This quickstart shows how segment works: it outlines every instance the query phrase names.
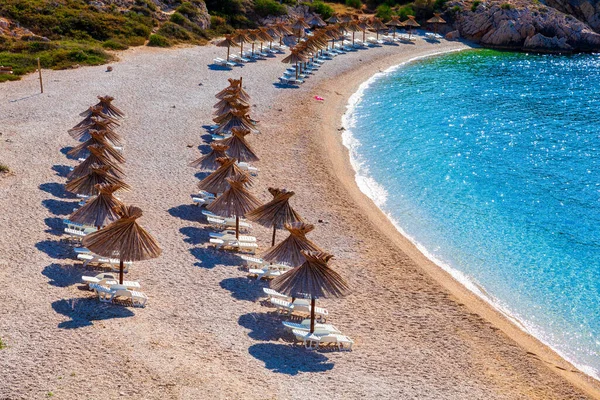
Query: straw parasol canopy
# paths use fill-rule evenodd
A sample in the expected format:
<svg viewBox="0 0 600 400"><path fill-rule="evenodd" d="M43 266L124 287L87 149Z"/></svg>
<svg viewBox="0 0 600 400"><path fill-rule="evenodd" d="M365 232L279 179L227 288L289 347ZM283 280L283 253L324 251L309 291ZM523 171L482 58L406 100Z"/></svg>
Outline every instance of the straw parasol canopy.
<svg viewBox="0 0 600 400"><path fill-rule="evenodd" d="M386 25L378 18L374 17L372 20L371 27L376 33L377 40L378 40L378 36L380 31L388 29Z"/></svg>
<svg viewBox="0 0 600 400"><path fill-rule="evenodd" d="M371 27L367 20L368 19L363 18L362 20L361 18L358 24L363 33L363 42L365 41L366 31L366 30L371 29Z"/></svg>
<svg viewBox="0 0 600 400"><path fill-rule="evenodd" d="M275 24L275 28L277 29L279 38L280 40L280 44L281 46L284 37L287 36L293 35L293 32L290 30L285 22L279 22Z"/></svg>
<svg viewBox="0 0 600 400"><path fill-rule="evenodd" d="M90 155L67 175L69 181L86 175L91 171L91 166L96 164L101 166L105 165L110 167L109 173L118 178L124 178L124 172L116 162L112 160L106 151L106 147L99 145L92 145L88 147Z"/></svg>
<svg viewBox="0 0 600 400"><path fill-rule="evenodd" d="M294 64L296 65L296 79L298 79L298 64L306 61L306 58L302 55L301 54L299 49L291 49L291 54L284 58L282 60L283 63Z"/></svg>
<svg viewBox="0 0 600 400"><path fill-rule="evenodd" d="M215 171L198 183L198 187L200 190L204 190L210 193L216 194L225 192L229 187L229 183L227 182L227 178L231 178L237 175L242 175L246 173L236 165L237 160L233 158L220 158L216 160L222 165ZM247 186L252 186L252 181L251 177L248 177L247 181L243 183Z"/></svg>
<svg viewBox="0 0 600 400"><path fill-rule="evenodd" d="M127 206L121 205L114 210L120 218L103 229L87 235L83 238L83 246L87 248L94 253L104 257L118 257L120 261L120 268L119 283L123 284L124 261L141 261L151 259L160 256L161 250L156 240L142 227L137 223L137 219L142 216L142 210L135 206Z"/></svg>
<svg viewBox="0 0 600 400"><path fill-rule="evenodd" d="M362 31L361 27L360 27L358 22L354 20L352 20L348 22L345 27L346 29L352 32L352 43L354 47L355 39L355 33L358 32Z"/></svg>
<svg viewBox="0 0 600 400"><path fill-rule="evenodd" d="M230 52L230 48L233 47L238 47L238 43L234 39L233 35L225 35L225 39L221 41L216 44L217 47L227 47L227 56L226 60L229 61Z"/></svg>
<svg viewBox="0 0 600 400"><path fill-rule="evenodd" d="M240 99L246 102L250 102L250 97L248 93L243 89L242 84L243 80L241 76L239 80L228 78L229 86L216 94L215 97L218 99L222 99L232 94L238 95Z"/></svg>
<svg viewBox="0 0 600 400"><path fill-rule="evenodd" d="M82 195L91 196L96 195L98 192L97 184L110 184L119 186L119 189L126 190L131 188L120 179L109 173L111 166L105 165L91 164L89 171L86 175L73 179L66 183L65 188L69 192Z"/></svg>
<svg viewBox="0 0 600 400"><path fill-rule="evenodd" d="M391 20L386 23L385 25L393 28L393 37L395 38L396 33L396 29L400 26L403 26L403 23L400 21L398 16L392 16Z"/></svg>
<svg viewBox="0 0 600 400"><path fill-rule="evenodd" d="M241 49L240 50L240 57L243 57L243 47L244 43L251 42L251 40L247 35L247 31L245 30L241 30L241 29L236 31L236 32L233 36L233 40L240 45Z"/></svg>
<svg viewBox="0 0 600 400"><path fill-rule="evenodd" d="M407 20L403 22L403 25L409 27L409 39L410 39L412 32L412 28L415 27L420 27L420 24L416 21L415 16L409 15Z"/></svg>
<svg viewBox="0 0 600 400"><path fill-rule="evenodd" d="M88 110L82 113L85 117L82 121L69 130L69 131L86 126L91 125L92 123L92 118L96 117L97 118L99 117L111 121L115 125L119 125L116 119L107 114L104 113L102 106L91 106Z"/></svg>
<svg viewBox="0 0 600 400"><path fill-rule="evenodd" d="M336 14L333 14L330 18L326 20L327 23L332 24L337 24L341 22L341 21L340 17Z"/></svg>
<svg viewBox="0 0 600 400"><path fill-rule="evenodd" d="M194 161L188 165L202 170L214 171L221 165L216 160L220 158L227 157L226 150L230 147L224 143L218 142L214 142L210 144L211 151Z"/></svg>
<svg viewBox="0 0 600 400"><path fill-rule="evenodd" d="M95 185L98 195L89 201L70 216L69 219L74 222L97 227L99 229L119 219L119 217L114 208L124 206L120 200L113 196L114 192L124 188L119 184L104 183Z"/></svg>
<svg viewBox="0 0 600 400"><path fill-rule="evenodd" d="M291 27L292 31L297 33L296 35L298 39L299 42L300 38L304 36L304 30L310 28L310 25L306 23L304 17L303 19L302 17L297 19Z"/></svg>
<svg viewBox="0 0 600 400"><path fill-rule="evenodd" d="M440 13L434 13L434 16L428 20L426 22L430 24L434 24L434 31L437 35L437 30L438 24L444 24L447 22L442 18Z"/></svg>
<svg viewBox="0 0 600 400"><path fill-rule="evenodd" d="M104 146L107 153L113 160L120 163L124 163L125 160L121 153L113 147L111 143L106 140L106 135L107 131L102 131L90 130L89 133L90 137L91 138L70 150L67 154L74 157L78 157L85 156L89 155L88 147L92 145L97 145Z"/></svg>
<svg viewBox="0 0 600 400"><path fill-rule="evenodd" d="M214 114L218 116L222 116L228 113L233 109L249 109L250 104L244 100L240 98L238 93L232 90L228 95L224 96L221 100L214 105L215 110Z"/></svg>
<svg viewBox="0 0 600 400"><path fill-rule="evenodd" d="M251 130L253 132L258 132L258 130L254 127L254 123L247 114L248 108L238 108L240 109L232 108L230 112L222 116L217 117L213 119L219 126L214 129L214 133L222 135L223 134L231 131L232 129L237 127Z"/></svg>
<svg viewBox="0 0 600 400"><path fill-rule="evenodd" d="M100 131L104 131L105 138L113 144L116 145L122 145L122 139L113 129L117 124L111 120L107 120L100 117L92 117L90 125L83 126L75 129L75 128L68 131L69 135L75 139L82 141L88 140L91 136L89 132L93 130Z"/></svg>
<svg viewBox="0 0 600 400"><path fill-rule="evenodd" d="M230 187L220 196L214 200L211 204L207 206L208 210L222 217L230 218L235 216L236 220L236 239L239 239L239 220L250 211L260 206L261 202L248 191L244 186L249 180L247 173L242 173L226 179Z"/></svg>
<svg viewBox="0 0 600 400"><path fill-rule="evenodd" d="M273 228L272 242L271 245L275 246L276 230L282 228L287 224L303 222L302 218L292 207L289 202L291 198L296 194L292 191L287 191L286 189L270 188L268 190L274 198L271 201L245 215L247 218L267 228Z"/></svg>
<svg viewBox="0 0 600 400"><path fill-rule="evenodd" d="M343 24L345 24L350 23L353 19L353 18L352 14L350 14L346 13L339 17L339 22Z"/></svg>
<svg viewBox="0 0 600 400"><path fill-rule="evenodd" d="M349 287L345 280L335 271L328 266L329 261L333 256L324 252L303 251L302 253L305 260L302 265L274 279L271 283L271 288L279 292L294 298L308 295L311 299L311 316L310 333L314 333L316 298L324 298L341 297L349 292Z"/></svg>
<svg viewBox="0 0 600 400"><path fill-rule="evenodd" d="M113 97L109 96L97 96L99 103L92 107L100 107L102 112L103 113L111 117L119 118L124 117L124 113L118 108L112 105ZM91 115L90 109L89 109L79 114L83 117L87 117Z"/></svg>
<svg viewBox="0 0 600 400"><path fill-rule="evenodd" d="M241 162L252 162L259 161L259 158L244 137L251 133L250 130L241 128L231 128L232 136L221 141L222 145L226 146L225 152L229 157L234 158Z"/></svg>
<svg viewBox="0 0 600 400"><path fill-rule="evenodd" d="M299 266L306 261L301 251L323 251L314 243L306 238L306 234L314 230L314 225L301 222L294 222L283 226L291 233L288 237L277 245L270 248L263 255L263 259L270 262L286 264L295 267Z"/></svg>
<svg viewBox="0 0 600 400"><path fill-rule="evenodd" d="M315 14L308 22L309 25L314 28L318 27L322 27L327 26L327 23L324 21L322 19L318 14Z"/></svg>

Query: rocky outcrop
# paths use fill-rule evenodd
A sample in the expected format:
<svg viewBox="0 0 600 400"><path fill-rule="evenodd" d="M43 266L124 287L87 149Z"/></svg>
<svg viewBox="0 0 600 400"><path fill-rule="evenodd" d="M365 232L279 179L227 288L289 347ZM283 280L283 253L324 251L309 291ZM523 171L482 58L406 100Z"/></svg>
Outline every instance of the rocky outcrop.
<svg viewBox="0 0 600 400"><path fill-rule="evenodd" d="M592 30L589 26L573 17L541 4L533 4L528 1L505 3L496 0L482 3L475 7L471 3L461 2L455 2L448 5L450 9L459 7L463 10L456 14L454 23L456 28L464 38L477 42L487 47L520 50L532 50L544 52L600 51L600 35Z"/></svg>
<svg viewBox="0 0 600 400"><path fill-rule="evenodd" d="M17 24L10 20L6 18L0 17L0 36L9 37L15 39L27 39L25 38L40 40L47 40L47 39L36 35L28 29L21 27Z"/></svg>
<svg viewBox="0 0 600 400"><path fill-rule="evenodd" d="M564 13L571 15L590 26L595 32L600 32L600 0L542 0L542 3Z"/></svg>
<svg viewBox="0 0 600 400"><path fill-rule="evenodd" d="M449 32L443 37L447 40L457 40L460 38L460 34L458 30L454 30L454 31Z"/></svg>

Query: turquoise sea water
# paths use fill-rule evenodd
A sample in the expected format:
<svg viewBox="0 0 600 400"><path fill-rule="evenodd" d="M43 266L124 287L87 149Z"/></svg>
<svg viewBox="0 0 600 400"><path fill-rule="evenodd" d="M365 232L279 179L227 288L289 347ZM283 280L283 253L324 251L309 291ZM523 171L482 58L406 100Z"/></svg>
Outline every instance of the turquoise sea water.
<svg viewBox="0 0 600 400"><path fill-rule="evenodd" d="M450 54L418 61L378 75L365 84L351 100L345 119L344 141L350 150L359 185L390 217L396 225L432 258L465 284L519 321L525 328L589 374L597 376L600 366L600 55L557 56L504 53L484 49Z"/></svg>

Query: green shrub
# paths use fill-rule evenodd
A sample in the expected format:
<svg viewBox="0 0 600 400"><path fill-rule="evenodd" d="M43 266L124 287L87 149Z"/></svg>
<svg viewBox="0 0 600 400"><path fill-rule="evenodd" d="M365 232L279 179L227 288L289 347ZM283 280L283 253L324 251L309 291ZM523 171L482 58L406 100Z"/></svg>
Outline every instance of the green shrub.
<svg viewBox="0 0 600 400"><path fill-rule="evenodd" d="M124 50L128 49L128 46L118 41L113 39L109 39L102 44L102 47L107 49L114 50Z"/></svg>
<svg viewBox="0 0 600 400"><path fill-rule="evenodd" d="M387 21L391 20L392 12L392 11L391 7L386 4L380 4L376 9L376 17L382 19L383 21Z"/></svg>
<svg viewBox="0 0 600 400"><path fill-rule="evenodd" d="M181 14L177 12L175 12L175 13L171 15L170 20L172 22L179 25L184 25L186 21L186 18Z"/></svg>
<svg viewBox="0 0 600 400"><path fill-rule="evenodd" d="M397 10L397 15L401 18L399 19L403 21L407 19L409 15L414 16L415 14L414 8L413 8L412 4L408 4L401 7Z"/></svg>
<svg viewBox="0 0 600 400"><path fill-rule="evenodd" d="M462 8L460 6L457 5L453 7L452 8L450 11L453 13L451 14L456 14L462 11Z"/></svg>
<svg viewBox="0 0 600 400"><path fill-rule="evenodd" d="M505 10L509 10L513 7L508 3L504 3L502 4L501 4L500 8Z"/></svg>
<svg viewBox="0 0 600 400"><path fill-rule="evenodd" d="M254 9L257 14L262 17L273 16L278 16L287 14L287 10L286 7L273 0L255 0Z"/></svg>
<svg viewBox="0 0 600 400"><path fill-rule="evenodd" d="M362 7L362 1L360 0L345 0L345 5L356 9L361 9Z"/></svg>
<svg viewBox="0 0 600 400"><path fill-rule="evenodd" d="M189 18L193 18L199 15L199 13L198 8L189 2L184 2L178 7L176 11L179 13L184 15Z"/></svg>
<svg viewBox="0 0 600 400"><path fill-rule="evenodd" d="M10 168L7 165L3 164L0 163L0 173L6 173L10 172ZM6 347L1 338L0 340L0 350L5 348ZM1 74L0 76L2 76Z"/></svg>
<svg viewBox="0 0 600 400"><path fill-rule="evenodd" d="M434 6L434 10L442 12L446 7L446 4L448 0L435 0Z"/></svg>
<svg viewBox="0 0 600 400"><path fill-rule="evenodd" d="M473 12L474 12L478 9L477 8L481 3L481 1L477 0L476 0L472 3L471 10Z"/></svg>
<svg viewBox="0 0 600 400"><path fill-rule="evenodd" d="M156 47L169 47L170 45L169 41L164 37L160 35L156 34L151 34L147 45L149 46Z"/></svg>
<svg viewBox="0 0 600 400"><path fill-rule="evenodd" d="M192 38L189 32L184 28L171 22L167 22L156 32L161 36L166 37L164 38L174 39L178 41L186 41Z"/></svg>
<svg viewBox="0 0 600 400"><path fill-rule="evenodd" d="M311 11L316 13L320 15L323 19L327 19L331 17L334 13L334 9L330 6L326 4L321 1L316 1L312 3L305 3L303 4L308 5Z"/></svg>

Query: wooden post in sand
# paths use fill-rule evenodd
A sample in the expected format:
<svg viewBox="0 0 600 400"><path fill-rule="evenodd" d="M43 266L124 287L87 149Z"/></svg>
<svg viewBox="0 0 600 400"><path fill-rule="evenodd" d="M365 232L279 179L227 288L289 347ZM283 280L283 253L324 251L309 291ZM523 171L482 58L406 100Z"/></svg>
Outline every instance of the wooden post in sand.
<svg viewBox="0 0 600 400"><path fill-rule="evenodd" d="M40 59L38 56L37 60L39 76L40 86L41 91L42 95L44 93L43 84L42 74L41 67Z"/></svg>

